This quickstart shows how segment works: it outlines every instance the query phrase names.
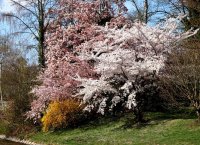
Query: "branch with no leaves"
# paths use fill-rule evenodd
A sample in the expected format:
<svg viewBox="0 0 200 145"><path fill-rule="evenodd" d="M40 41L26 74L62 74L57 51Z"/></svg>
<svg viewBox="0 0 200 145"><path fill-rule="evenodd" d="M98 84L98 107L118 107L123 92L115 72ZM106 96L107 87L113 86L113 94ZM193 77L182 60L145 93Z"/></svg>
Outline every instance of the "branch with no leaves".
<svg viewBox="0 0 200 145"><path fill-rule="evenodd" d="M31 28L32 27L28 26L29 25L25 23L21 18L17 16L12 13L2 13L1 16L3 18L11 18L12 17L17 19L25 25L31 32L35 37L37 40L38 38L38 37Z"/></svg>

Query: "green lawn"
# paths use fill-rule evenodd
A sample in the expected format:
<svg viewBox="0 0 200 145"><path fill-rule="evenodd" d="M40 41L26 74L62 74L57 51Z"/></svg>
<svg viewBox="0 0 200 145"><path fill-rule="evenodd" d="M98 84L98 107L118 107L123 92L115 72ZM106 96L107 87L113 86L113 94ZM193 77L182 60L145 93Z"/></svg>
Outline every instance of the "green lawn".
<svg viewBox="0 0 200 145"><path fill-rule="evenodd" d="M142 126L133 126L128 128L124 127L127 122L127 117L124 117L116 121L112 121L108 119L100 122L101 123L91 123L85 126L75 129L62 130L62 131L44 133L40 132L30 136L29 139L30 139L36 142L43 143L50 145L126 145L124 144L131 145L163 145L200 145L200 125L195 124L195 119L189 114L173 114L153 113L149 113L145 116L151 120L148 123Z"/></svg>

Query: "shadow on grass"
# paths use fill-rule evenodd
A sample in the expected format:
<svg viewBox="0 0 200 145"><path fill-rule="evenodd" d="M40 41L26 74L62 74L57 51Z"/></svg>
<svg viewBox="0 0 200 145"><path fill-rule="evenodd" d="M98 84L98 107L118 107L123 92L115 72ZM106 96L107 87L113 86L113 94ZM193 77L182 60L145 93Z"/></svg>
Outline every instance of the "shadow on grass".
<svg viewBox="0 0 200 145"><path fill-rule="evenodd" d="M185 110L181 109L183 110L179 110L171 112L150 112L146 113L146 117L152 120L165 120L180 119L195 119L197 118L195 112L189 109L183 109Z"/></svg>
<svg viewBox="0 0 200 145"><path fill-rule="evenodd" d="M195 112L190 109L186 108L188 109L183 109L174 111L164 112L146 112L145 115L145 122L139 123L135 122L134 116L127 115L125 120L124 125L121 126L117 129L126 129L133 128L140 129L144 127L149 126L157 125L163 122L176 119L197 119Z"/></svg>
<svg viewBox="0 0 200 145"><path fill-rule="evenodd" d="M59 135L63 133L64 132L70 132L75 129L76 129L80 132L83 132L89 130L94 130L98 127L109 127L113 125L113 124L117 124L118 127L114 128L113 131L122 129L126 129L133 128L140 129L147 126L152 126L157 125L168 120L181 119L196 119L196 115L194 111L192 111L189 109L183 109L181 110L165 112L146 112L145 115L145 119L146 121L142 123L136 123L135 120L133 113L126 113L122 116L110 117L112 116L103 117L99 117L75 127L72 127L60 130L54 131L53 134Z"/></svg>
<svg viewBox="0 0 200 145"><path fill-rule="evenodd" d="M98 126L99 127L109 127L116 123L119 123L123 117L121 116L119 117L115 116L117 117L105 116L107 117L103 116L101 116L99 117L94 118L91 120L89 120L77 126L72 127L72 126L66 128L55 130L54 130L47 132L48 135L48 133L52 134L51 133L55 135L60 135L64 132L65 133L69 133L67 132L71 133L72 131L83 132L89 130L96 130Z"/></svg>

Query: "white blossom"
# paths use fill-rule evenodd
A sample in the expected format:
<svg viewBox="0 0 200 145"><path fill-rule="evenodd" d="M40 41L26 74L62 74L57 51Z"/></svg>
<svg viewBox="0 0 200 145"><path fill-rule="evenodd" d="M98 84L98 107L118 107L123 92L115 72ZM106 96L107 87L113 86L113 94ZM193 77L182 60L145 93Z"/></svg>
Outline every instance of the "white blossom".
<svg viewBox="0 0 200 145"><path fill-rule="evenodd" d="M135 76L144 72L156 72L157 75L164 66L164 63L166 59L166 53L170 53L179 41L197 33L198 30L194 31L190 30L188 32L182 33L177 30L179 21L181 17L176 18L178 19L170 18L166 22L153 27L147 25L139 22L134 22L131 28L124 27L120 29L98 26L99 31L103 32L105 40L96 41L90 40L92 41L87 42L82 45L83 48L79 54L79 58L83 60L91 60L91 59L95 61L94 66L95 71L101 76L99 79L82 79L81 81L84 88L80 90L80 94L84 95L83 100L86 103L94 97L97 102L98 98L95 94L97 92L105 91L105 90L109 91L118 92L109 84L107 80L116 74L120 74L126 77L128 81L121 87L125 94L123 95L128 95L128 101L124 103L129 109L133 108L137 106L135 99L137 91L133 91L133 87L134 77ZM100 96L99 101L101 99L99 107L98 112L104 114L104 110L106 103L107 98L101 98ZM121 101L124 96L116 95L112 100L112 105L109 107L111 108ZM93 50L92 51L88 51L89 48ZM90 105L93 102L89 102Z"/></svg>
<svg viewBox="0 0 200 145"><path fill-rule="evenodd" d="M128 97L127 106L125 106L129 109L133 108L137 106L135 96L136 98L136 92L132 92Z"/></svg>

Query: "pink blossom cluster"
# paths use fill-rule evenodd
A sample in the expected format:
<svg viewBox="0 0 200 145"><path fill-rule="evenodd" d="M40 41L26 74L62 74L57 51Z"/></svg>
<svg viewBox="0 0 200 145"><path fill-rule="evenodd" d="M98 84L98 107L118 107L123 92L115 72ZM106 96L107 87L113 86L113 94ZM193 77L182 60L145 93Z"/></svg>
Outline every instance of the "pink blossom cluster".
<svg viewBox="0 0 200 145"><path fill-rule="evenodd" d="M32 102L31 106L31 110L27 114L29 118L39 119L45 110L50 102L50 101L63 99L71 97L77 93L77 86L81 84L78 80L74 79L78 73L81 77L88 78L97 78L96 74L93 70L93 66L87 61L79 59L77 56L81 49L80 45L88 41L94 41L103 40L103 33L97 27L102 20L106 22L113 18L114 18L114 10L112 6L115 2L116 7L119 11L123 5L123 0L121 1L97 0L93 1L75 0L61 0L59 2L60 6L56 9L49 10L49 13L53 16L46 35L46 50L45 54L46 62L46 67L39 73L38 80L41 84L33 88L32 93L36 94L36 99Z"/></svg>

